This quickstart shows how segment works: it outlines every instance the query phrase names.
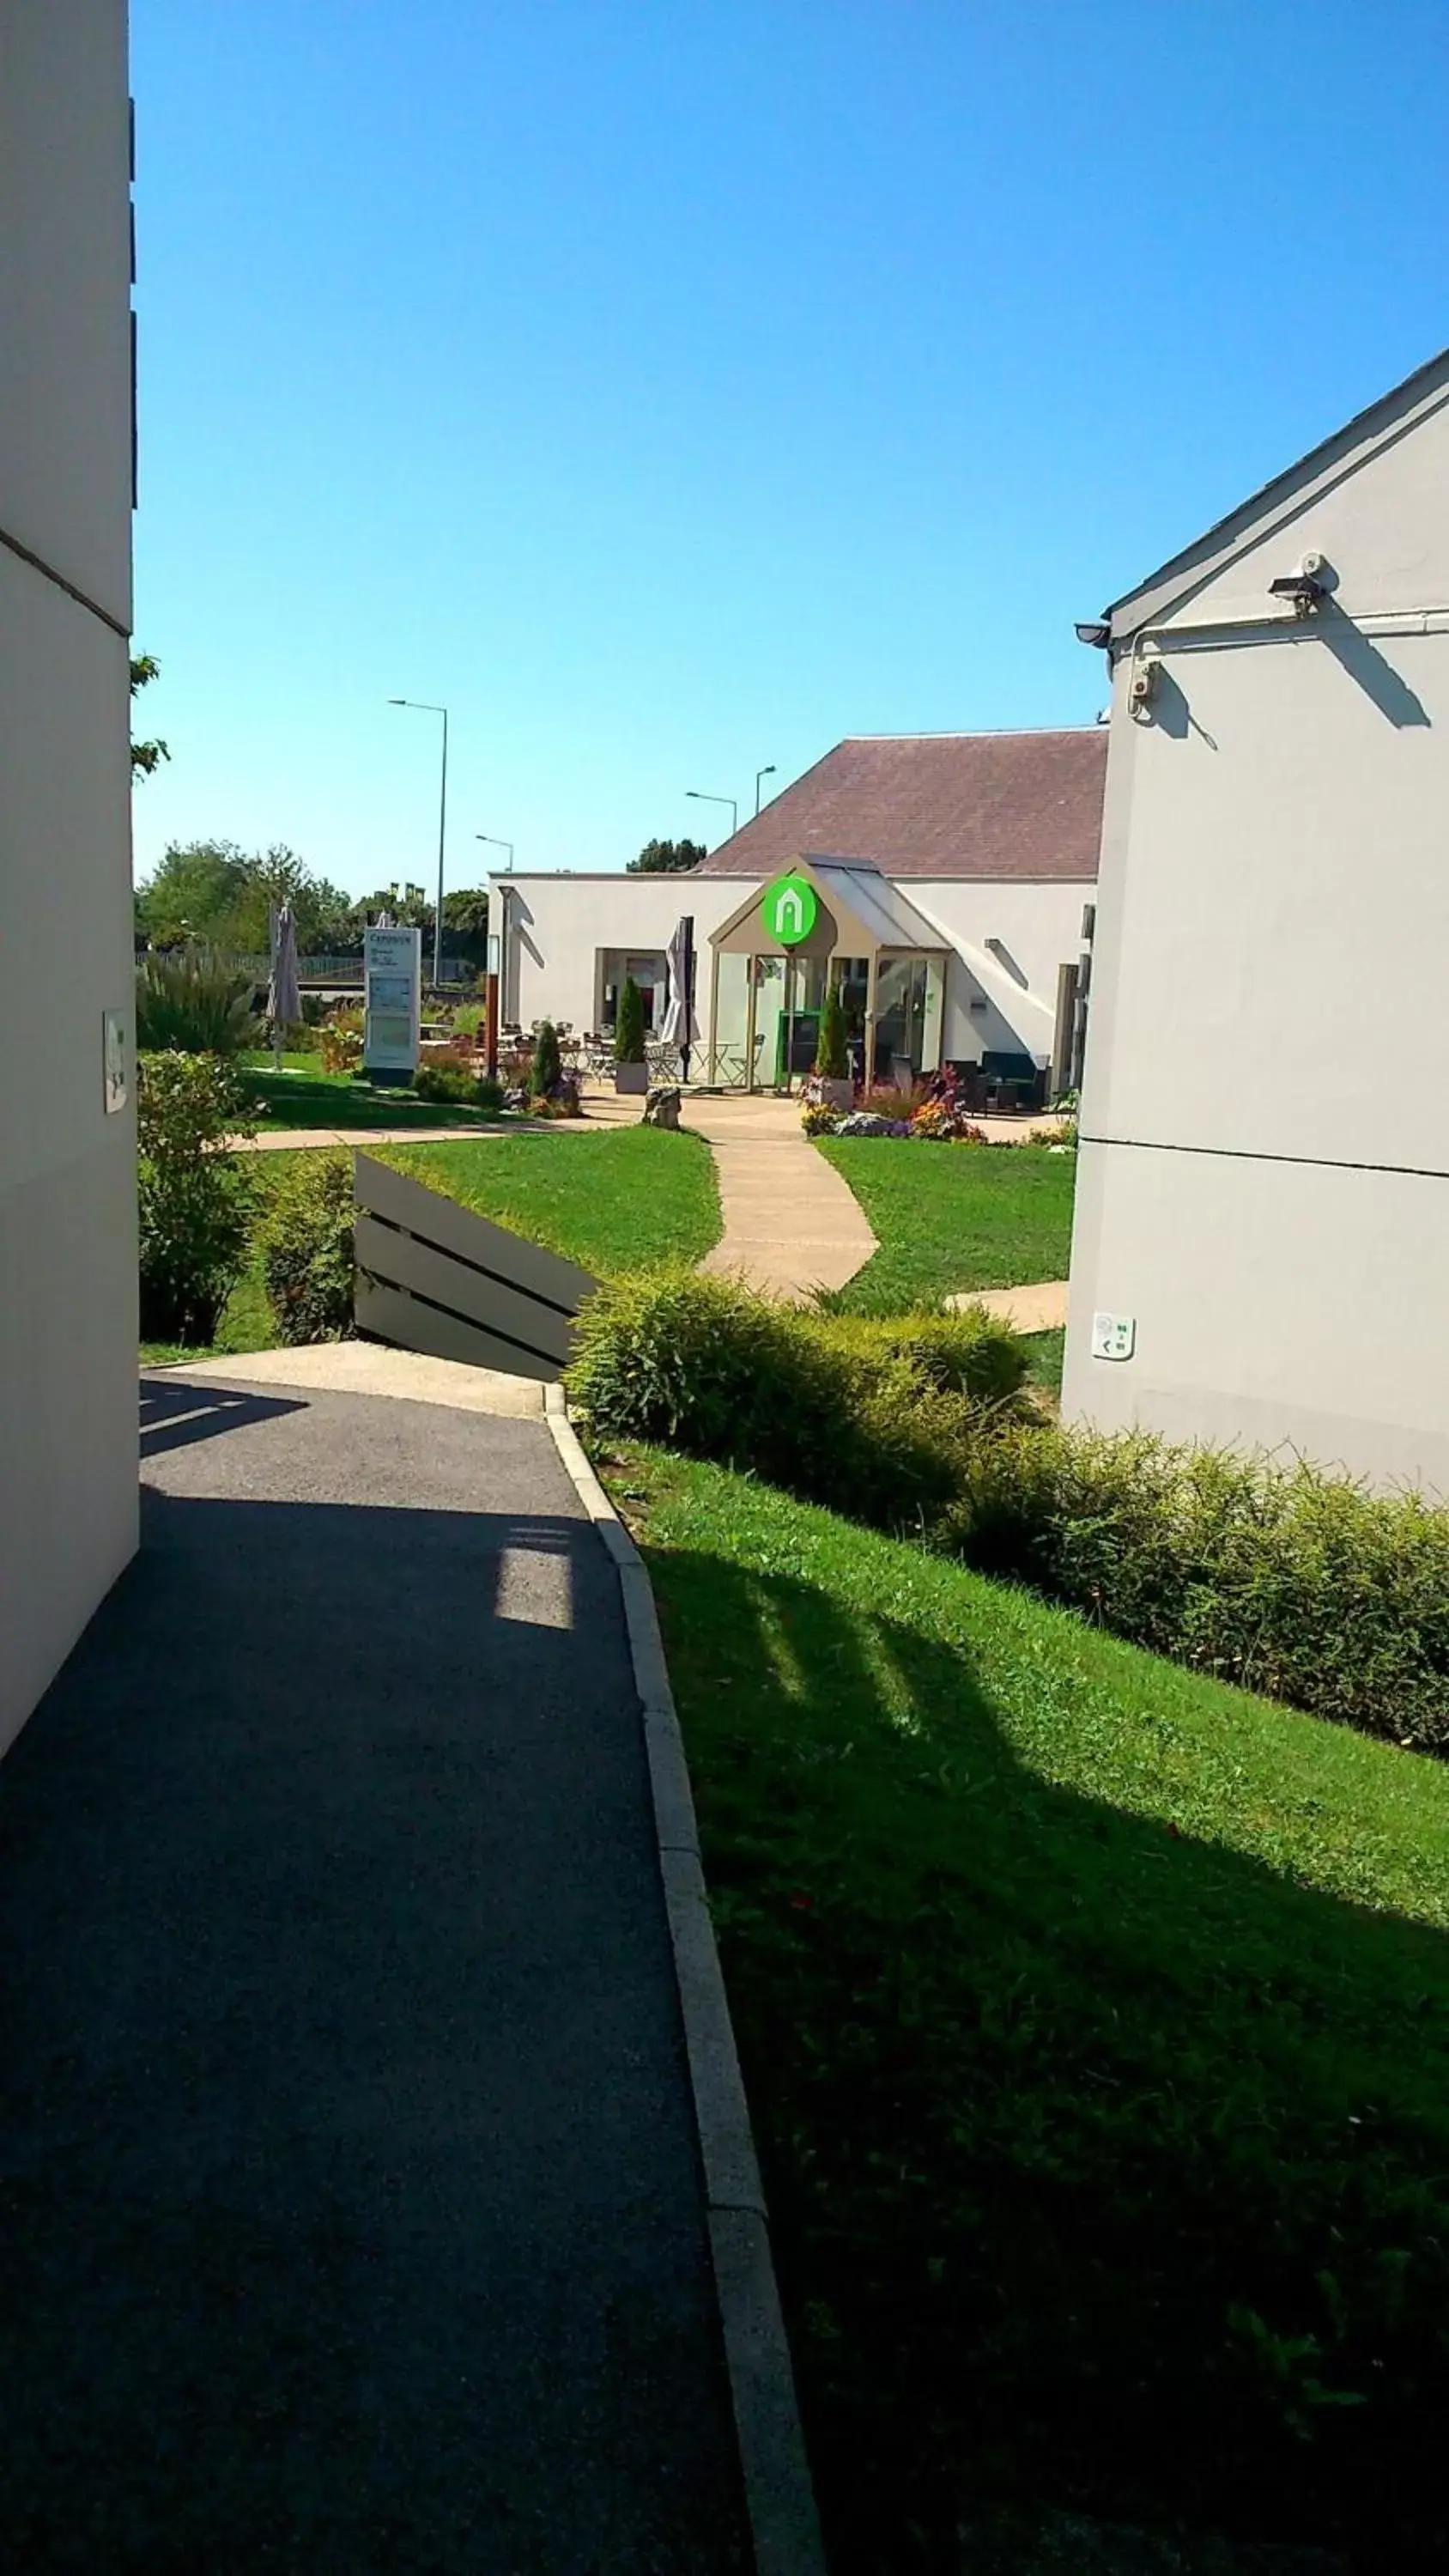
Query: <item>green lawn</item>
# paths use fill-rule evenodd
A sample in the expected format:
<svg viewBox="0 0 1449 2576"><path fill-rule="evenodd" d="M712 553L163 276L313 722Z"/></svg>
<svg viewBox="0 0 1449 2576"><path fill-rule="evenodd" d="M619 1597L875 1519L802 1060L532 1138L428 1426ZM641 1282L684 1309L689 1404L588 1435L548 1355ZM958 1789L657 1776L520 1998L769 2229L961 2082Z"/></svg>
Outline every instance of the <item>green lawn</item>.
<svg viewBox="0 0 1449 2576"><path fill-rule="evenodd" d="M287 1128L482 1127L501 1123L480 1110L418 1100L409 1090L366 1083L348 1074L326 1074L318 1056L286 1055L279 1074L268 1056L244 1057L239 1068L254 1105L261 1133Z"/></svg>
<svg viewBox="0 0 1449 2576"><path fill-rule="evenodd" d="M860 1200L881 1248L832 1303L845 1312L896 1314L956 1291L1019 1285L1067 1277L1076 1157L1041 1147L968 1148L888 1139L823 1138L817 1144Z"/></svg>
<svg viewBox="0 0 1449 2576"><path fill-rule="evenodd" d="M543 1128L491 1144L437 1143L391 1148L386 1159L445 1193L600 1274L699 1259L717 1239L721 1226L713 1162L700 1139L640 1125L581 1136Z"/></svg>
<svg viewBox="0 0 1449 2576"><path fill-rule="evenodd" d="M1449 2532L1440 2450L1449 2376L1449 1770L1158 1662L1028 1598L713 1468L642 1452L605 1463L650 1560L696 1787L714 1908L766 2175L783 2289L836 2576L1046 2564L974 2553L958 2533L999 2509L1044 2505L1123 2525L1321 2544L1362 2573L1444 2565ZM1169 2560L1081 2546L1052 2567L1156 2568Z"/></svg>

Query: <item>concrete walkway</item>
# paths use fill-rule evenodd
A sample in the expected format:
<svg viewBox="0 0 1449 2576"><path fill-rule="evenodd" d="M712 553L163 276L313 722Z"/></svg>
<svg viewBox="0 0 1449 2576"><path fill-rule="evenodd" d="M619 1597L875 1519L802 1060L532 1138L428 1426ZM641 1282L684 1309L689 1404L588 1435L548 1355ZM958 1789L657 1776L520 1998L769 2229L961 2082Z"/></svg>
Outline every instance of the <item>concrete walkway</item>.
<svg viewBox="0 0 1449 2576"><path fill-rule="evenodd" d="M1070 1282L1056 1281L1005 1289L964 1292L947 1297L944 1304L956 1311L978 1306L1025 1334L1066 1327Z"/></svg>
<svg viewBox="0 0 1449 2576"><path fill-rule="evenodd" d="M542 1423L332 1390L226 1383L208 1368L143 1380L144 1546L0 1771L0 2050L3 2056L0 2559L29 2576L252 2576L481 2576L740 2576L748 2561L679 2014L618 1581Z"/></svg>
<svg viewBox="0 0 1449 2576"><path fill-rule="evenodd" d="M762 1096L694 1096L685 1100L684 1125L709 1143L718 1174L723 1225L722 1238L699 1266L708 1273L737 1275L762 1293L788 1302L805 1303L814 1288L842 1288L879 1247L860 1205L844 1181L802 1134L799 1101Z"/></svg>

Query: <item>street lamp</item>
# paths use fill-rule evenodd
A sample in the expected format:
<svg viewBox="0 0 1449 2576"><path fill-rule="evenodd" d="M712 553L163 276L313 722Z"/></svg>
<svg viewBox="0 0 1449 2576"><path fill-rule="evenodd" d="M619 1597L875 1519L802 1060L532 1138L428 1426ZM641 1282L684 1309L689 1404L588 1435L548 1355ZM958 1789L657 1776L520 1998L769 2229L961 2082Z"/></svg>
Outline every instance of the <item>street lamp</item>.
<svg viewBox="0 0 1449 2576"><path fill-rule="evenodd" d="M732 837L738 828L738 801L731 797L715 795L702 791L685 791L686 796L697 801L710 801L729 805L732 815Z"/></svg>
<svg viewBox="0 0 1449 2576"><path fill-rule="evenodd" d="M760 783L764 776L776 774L776 764L771 763L766 765L757 771L755 781L755 799L754 812L757 819L760 811Z"/></svg>
<svg viewBox="0 0 1449 2576"><path fill-rule="evenodd" d="M503 840L487 834L477 833L474 837L480 842L505 849L507 853L507 866L509 873L513 871L515 846L511 841Z"/></svg>
<svg viewBox="0 0 1449 2576"><path fill-rule="evenodd" d="M420 711L438 713L442 719L442 740L437 903L435 917L433 976L435 990L441 986L445 847L447 800L448 708L425 702L415 702L399 697L388 700L389 705Z"/></svg>

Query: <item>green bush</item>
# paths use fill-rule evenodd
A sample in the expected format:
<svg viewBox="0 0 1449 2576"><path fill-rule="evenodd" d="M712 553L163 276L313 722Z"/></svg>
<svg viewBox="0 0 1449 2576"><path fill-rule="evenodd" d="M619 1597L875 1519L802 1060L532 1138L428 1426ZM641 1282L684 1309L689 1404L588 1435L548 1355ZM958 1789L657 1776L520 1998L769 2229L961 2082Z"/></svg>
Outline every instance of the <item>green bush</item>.
<svg viewBox="0 0 1449 2576"><path fill-rule="evenodd" d="M596 1438L651 1440L758 1474L792 1492L888 1528L931 1526L963 1489L967 1455L983 1424L983 1407L966 1389L964 1351L970 1329L933 1344L931 1319L920 1319L921 1347L909 1321L889 1331L783 1308L733 1282L682 1270L614 1280L586 1303L568 1383L571 1401Z"/></svg>
<svg viewBox="0 0 1449 2576"><path fill-rule="evenodd" d="M825 1079L844 1080L850 1072L845 1014L838 982L832 981L825 995L818 1027L815 1072Z"/></svg>
<svg viewBox="0 0 1449 2576"><path fill-rule="evenodd" d="M528 1078L528 1089L531 1096L539 1101L553 1099L561 1088L563 1071L559 1039L554 1023L544 1020L536 1033L533 1055Z"/></svg>
<svg viewBox="0 0 1449 2576"><path fill-rule="evenodd" d="M1177 1447L1142 1432L1113 1435L1043 1424L976 1447L967 1460L963 1498L945 1518L944 1534L977 1569L1020 1580L1125 1638L1247 1688L1423 1750L1449 1751L1449 1514L1411 1496L1373 1494L1302 1461L1283 1468L1220 1451Z"/></svg>
<svg viewBox="0 0 1449 2576"><path fill-rule="evenodd" d="M642 994L634 979L630 976L625 979L618 1003L615 1039L615 1057L618 1064L632 1065L646 1062L646 1037Z"/></svg>
<svg viewBox="0 0 1449 2576"><path fill-rule="evenodd" d="M250 976L238 975L204 950L148 956L138 968L136 978L136 1045L138 1052L182 1051L230 1058L260 1044L262 1028L253 1008L255 986Z"/></svg>
<svg viewBox="0 0 1449 2576"><path fill-rule="evenodd" d="M976 1307L953 1312L923 1312L885 1319L845 1316L831 1319L825 1328L832 1346L909 1361L928 1383L942 1392L960 1394L977 1407L987 1407L1020 1418L1021 1408L1015 1401L1030 1375L1030 1354L1022 1338L1005 1322Z"/></svg>
<svg viewBox="0 0 1449 2576"><path fill-rule="evenodd" d="M324 1072L336 1074L353 1074L360 1069L363 1051L363 1013L360 1005L342 1005L332 1011L319 1032Z"/></svg>
<svg viewBox="0 0 1449 2576"><path fill-rule="evenodd" d="M230 1065L218 1056L179 1050L146 1053L138 1059L138 1200L140 1271L140 1330L143 1339L195 1347L211 1344L227 1299L246 1265L256 1194L254 1169L226 1147L228 1136L248 1133L244 1094Z"/></svg>
<svg viewBox="0 0 1449 2576"><path fill-rule="evenodd" d="M280 1343L292 1345L347 1339L353 1327L354 1253L353 1179L351 1157L339 1152L320 1157L308 1154L284 1157L291 1167L281 1181L260 1232L264 1284Z"/></svg>
<svg viewBox="0 0 1449 2576"><path fill-rule="evenodd" d="M419 1065L413 1078L412 1088L416 1098L442 1104L471 1106L494 1112L502 1108L505 1088L495 1076L476 1073L471 1060L439 1049Z"/></svg>

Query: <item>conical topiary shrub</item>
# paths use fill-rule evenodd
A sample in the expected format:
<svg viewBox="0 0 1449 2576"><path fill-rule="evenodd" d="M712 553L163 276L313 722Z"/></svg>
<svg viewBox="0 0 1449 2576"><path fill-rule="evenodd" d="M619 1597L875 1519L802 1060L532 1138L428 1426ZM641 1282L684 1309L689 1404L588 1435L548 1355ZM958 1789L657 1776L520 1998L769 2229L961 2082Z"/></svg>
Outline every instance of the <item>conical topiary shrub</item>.
<svg viewBox="0 0 1449 2576"><path fill-rule="evenodd" d="M646 1063L645 1024L642 995L633 977L627 977L620 996L617 1015L615 1048L616 1062L621 1065L638 1065Z"/></svg>
<svg viewBox="0 0 1449 2576"><path fill-rule="evenodd" d="M552 1099L557 1096L562 1084L562 1066L559 1039L553 1022L545 1020L540 1025L536 1034L527 1085L529 1093L536 1099Z"/></svg>
<svg viewBox="0 0 1449 2576"><path fill-rule="evenodd" d="M849 1067L845 1013L838 983L832 982L825 995L819 1021L815 1070L822 1078L839 1081L848 1077Z"/></svg>

